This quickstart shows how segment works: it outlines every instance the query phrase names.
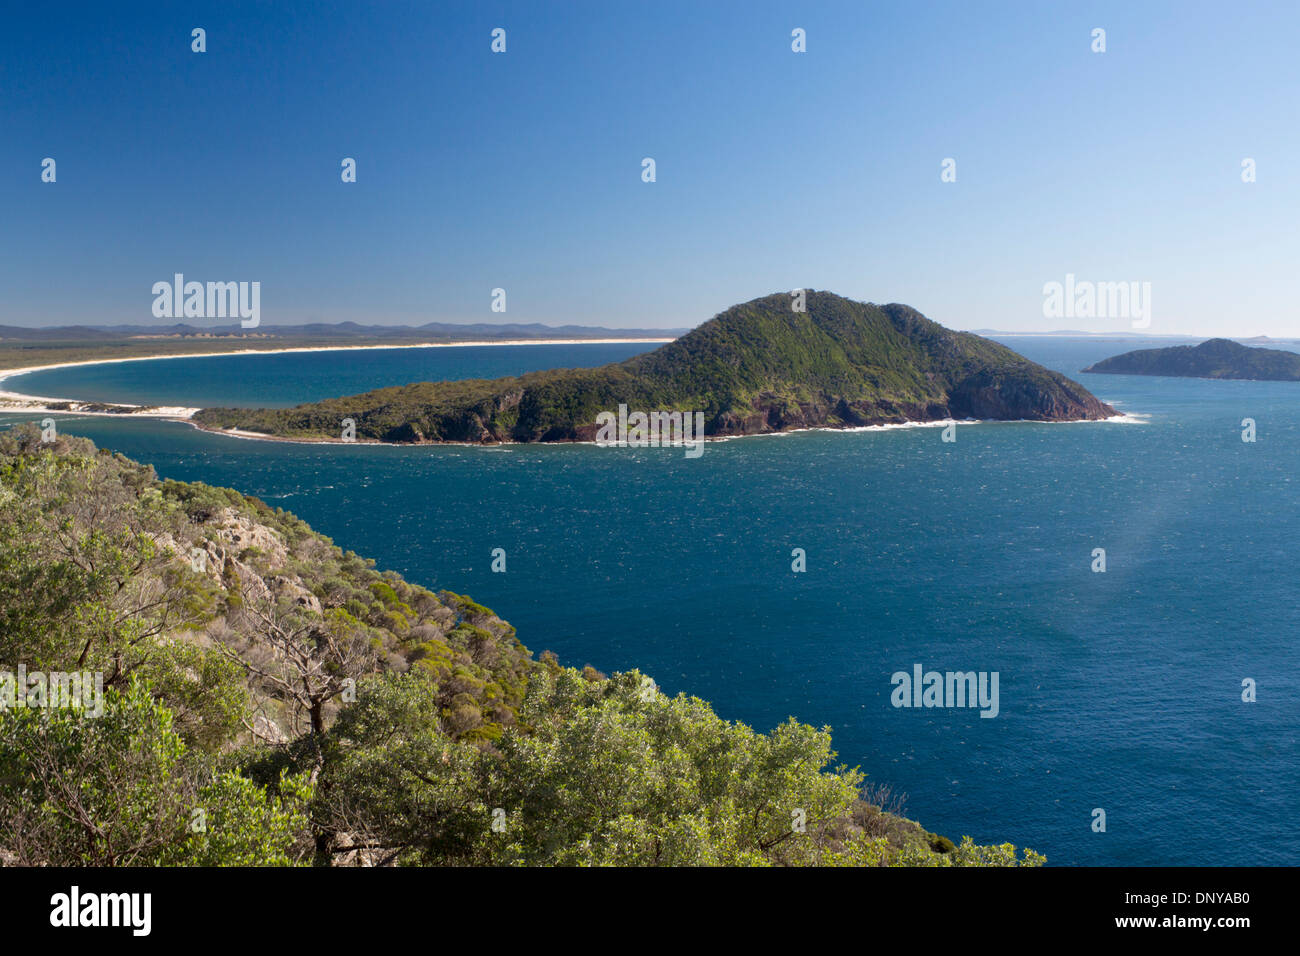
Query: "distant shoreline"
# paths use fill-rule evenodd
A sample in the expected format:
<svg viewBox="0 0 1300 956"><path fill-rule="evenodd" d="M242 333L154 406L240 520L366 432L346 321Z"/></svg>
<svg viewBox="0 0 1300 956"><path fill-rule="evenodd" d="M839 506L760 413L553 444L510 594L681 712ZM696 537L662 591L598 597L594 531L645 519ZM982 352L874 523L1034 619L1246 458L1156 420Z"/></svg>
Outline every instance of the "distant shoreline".
<svg viewBox="0 0 1300 956"><path fill-rule="evenodd" d="M487 347L492 346L616 344L659 344L671 342L674 338L630 338L618 337L593 339L507 339L395 344L300 346L267 349L247 348L228 351L148 355L82 360L0 370L0 411L23 412L46 412L52 414L123 416L180 420L188 420L200 409L180 406L143 406L126 403L102 402L28 395L3 389L3 384L11 378L40 371L86 366L190 358L220 358L232 356L265 355L311 352L398 349ZM65 408L53 408L50 404L74 406ZM118 411L107 411L103 408L122 409Z"/></svg>

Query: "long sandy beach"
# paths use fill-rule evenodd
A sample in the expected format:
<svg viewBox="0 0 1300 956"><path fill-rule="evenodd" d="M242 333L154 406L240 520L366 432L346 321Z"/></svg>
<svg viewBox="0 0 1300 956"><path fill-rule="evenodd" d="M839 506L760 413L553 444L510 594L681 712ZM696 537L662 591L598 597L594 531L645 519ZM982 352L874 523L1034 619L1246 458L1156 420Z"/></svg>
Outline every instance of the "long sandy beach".
<svg viewBox="0 0 1300 956"><path fill-rule="evenodd" d="M35 412L48 412L52 414L102 415L130 415L141 417L172 419L189 419L198 411L198 407L166 406L142 406L119 403L90 402L85 400L32 395L3 389L3 384L9 379L34 372L73 367L188 358L221 358L230 356L267 355L306 352L352 351L392 349L452 348L501 346L611 344L659 344L674 341L673 337L653 338L617 338L474 340L470 341L338 346L307 346L272 349L241 349L223 352L208 352L125 357L48 364L0 370L0 411Z"/></svg>

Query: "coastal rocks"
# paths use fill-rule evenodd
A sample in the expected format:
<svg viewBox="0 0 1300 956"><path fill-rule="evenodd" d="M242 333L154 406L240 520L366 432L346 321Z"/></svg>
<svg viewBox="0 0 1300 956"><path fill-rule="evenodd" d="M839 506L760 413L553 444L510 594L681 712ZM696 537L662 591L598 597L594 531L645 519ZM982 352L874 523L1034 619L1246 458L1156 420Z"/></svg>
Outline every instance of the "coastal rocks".
<svg viewBox="0 0 1300 956"><path fill-rule="evenodd" d="M407 422L385 433L382 437L382 441L396 443L419 443L427 440L422 429L412 422Z"/></svg>
<svg viewBox="0 0 1300 956"><path fill-rule="evenodd" d="M253 548L269 569L284 567L287 557L287 548L277 533L264 525L258 524L242 516L237 515L231 507L222 511L215 534L218 538L229 543L232 552L237 556Z"/></svg>
<svg viewBox="0 0 1300 956"><path fill-rule="evenodd" d="M258 603L270 601L273 597L271 589L259 574L245 563L228 555L222 567L222 580L227 590L236 590L243 600L251 600Z"/></svg>
<svg viewBox="0 0 1300 956"><path fill-rule="evenodd" d="M171 550L174 554L176 560L194 572L202 575L214 584L220 586L222 582L222 575L228 560L233 560L224 548L209 540L186 541L178 540L170 533L151 536L160 551Z"/></svg>
<svg viewBox="0 0 1300 956"><path fill-rule="evenodd" d="M751 414L726 411L711 419L705 433L711 436L742 436L798 429L859 427L941 421L953 418L989 420L1038 420L1043 421L1100 420L1118 413L1083 390L1070 388L1067 379L1045 388L1019 377L1003 377L987 371L968 377L950 393L948 402L849 401L843 398L812 402L794 402L771 395L760 395Z"/></svg>
<svg viewBox="0 0 1300 956"><path fill-rule="evenodd" d="M521 388L509 391L499 396L496 402L495 411L498 413L509 411L519 406L524 398L525 390Z"/></svg>
<svg viewBox="0 0 1300 956"><path fill-rule="evenodd" d="M731 411L724 412L715 417L706 427L706 434L711 435L728 436L750 434L757 434L774 430L769 425L766 413L760 410L754 414L742 417Z"/></svg>
<svg viewBox="0 0 1300 956"><path fill-rule="evenodd" d="M851 402L841 399L834 407L834 427L860 427L902 423L910 421L940 421L951 417L948 407L941 402L917 403L869 402Z"/></svg>
<svg viewBox="0 0 1300 956"><path fill-rule="evenodd" d="M270 589L277 599L277 602L288 600L298 607L316 614L322 613L322 606L319 599L302 585L300 580L282 575L276 575L268 581Z"/></svg>
<svg viewBox="0 0 1300 956"><path fill-rule="evenodd" d="M1101 402L1081 387L1070 388L1073 384L1063 378L1047 387L1024 376L1004 376L993 370L981 370L962 381L950 393L949 404L953 417L989 420L1035 420L1046 421L1101 420L1118 414L1112 407Z"/></svg>
<svg viewBox="0 0 1300 956"><path fill-rule="evenodd" d="M236 512L234 508L227 507L213 514L210 520L214 526L209 539L186 542L177 541L170 535L159 536L158 545L174 549L178 559L219 587L237 590L243 598L258 601L287 601L318 614L321 610L320 601L293 576L272 573L285 567L288 559L288 549L279 534L272 529Z"/></svg>
<svg viewBox="0 0 1300 956"><path fill-rule="evenodd" d="M496 435L478 411L471 411L459 418L451 420L442 431L441 440L483 444L500 442L501 438Z"/></svg>
<svg viewBox="0 0 1300 956"><path fill-rule="evenodd" d="M541 437L537 440L543 442L570 442L579 440L578 435L579 429L565 426L557 426L542 433ZM593 441L596 431L596 427L593 423L592 429Z"/></svg>

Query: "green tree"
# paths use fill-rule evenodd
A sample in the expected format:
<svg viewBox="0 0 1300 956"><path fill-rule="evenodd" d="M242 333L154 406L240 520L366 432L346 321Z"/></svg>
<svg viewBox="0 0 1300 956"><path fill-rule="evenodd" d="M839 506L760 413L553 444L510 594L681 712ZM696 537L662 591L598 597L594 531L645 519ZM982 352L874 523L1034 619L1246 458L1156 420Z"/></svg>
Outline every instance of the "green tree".
<svg viewBox="0 0 1300 956"><path fill-rule="evenodd" d="M229 772L218 772L210 756L189 749L175 728L172 713L138 680L123 690L106 691L103 714L95 718L83 710L19 708L0 711L0 844L17 864L79 866L288 864L300 861L306 853L306 815L311 789L304 779L284 779L275 796ZM194 829L201 819L205 829Z"/></svg>

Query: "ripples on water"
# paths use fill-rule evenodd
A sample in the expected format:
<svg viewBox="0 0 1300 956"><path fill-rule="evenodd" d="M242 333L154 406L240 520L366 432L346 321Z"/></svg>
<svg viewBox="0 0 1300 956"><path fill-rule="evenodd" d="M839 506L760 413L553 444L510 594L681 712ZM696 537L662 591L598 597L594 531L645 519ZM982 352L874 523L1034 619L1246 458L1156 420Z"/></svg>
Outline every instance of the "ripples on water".
<svg viewBox="0 0 1300 956"><path fill-rule="evenodd" d="M956 444L944 444L936 429L796 434L781 439L714 442L694 461L671 449L617 450L564 446L374 448L266 443L215 436L173 423L78 417L61 426L155 466L162 476L232 486L292 510L336 542L422 583L470 594L511 620L532 650L553 649L565 662L613 671L639 666L669 691L710 699L721 715L767 729L789 716L832 727L841 759L909 794L907 812L937 832L1034 846L1056 864L1294 864L1300 861L1300 797L1298 591L1290 559L1300 532L1294 476L1300 473L1300 385L1079 375L1086 364L1144 343L1015 338L1008 345L1077 379L1120 410L1145 415L1144 425L999 423L958 427ZM999 671L1001 714L983 721L975 710L900 710L890 706L890 675L920 662L929 670ZM263 356L243 395L253 405L265 394L299 402ZM587 346L488 358L557 365L601 364ZM130 387L143 391L183 363L174 360L133 367ZM286 364L290 381L321 381L321 366ZM101 397L76 390L83 370L67 370L61 387L77 398ZM1258 704L1239 701L1244 676L1259 682ZM508 551L508 574L489 572L494 547ZM1092 808L1107 809L1108 833L1090 832ZM1255 445L1239 440L1244 416L1259 422ZM808 572L791 573L791 549L806 549ZM1107 573L1089 571L1096 547L1107 549ZM363 353L314 353L336 367ZM464 375L498 374L458 356Z"/></svg>

